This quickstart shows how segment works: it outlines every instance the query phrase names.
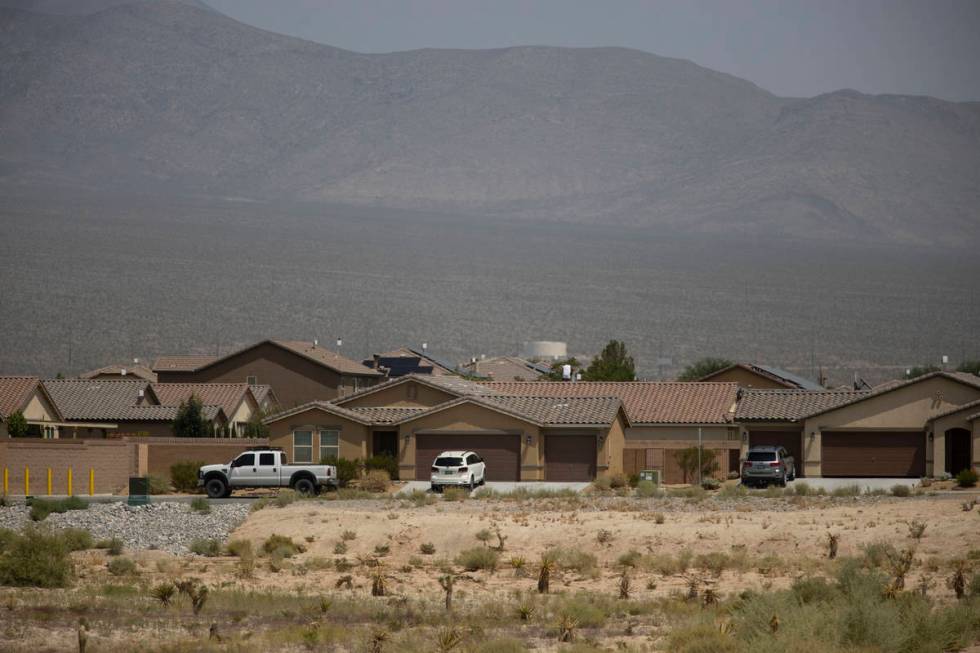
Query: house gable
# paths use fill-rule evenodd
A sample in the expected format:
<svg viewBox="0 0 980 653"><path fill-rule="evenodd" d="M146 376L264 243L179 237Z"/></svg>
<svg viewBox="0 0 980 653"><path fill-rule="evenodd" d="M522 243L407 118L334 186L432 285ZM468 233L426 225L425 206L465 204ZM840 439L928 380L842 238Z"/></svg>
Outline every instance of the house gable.
<svg viewBox="0 0 980 653"><path fill-rule="evenodd" d="M458 396L444 389L435 387L411 377L403 377L404 380L395 381L376 387L352 397L339 400L338 404L348 408L389 407L413 407L424 408L433 407L454 399Z"/></svg>

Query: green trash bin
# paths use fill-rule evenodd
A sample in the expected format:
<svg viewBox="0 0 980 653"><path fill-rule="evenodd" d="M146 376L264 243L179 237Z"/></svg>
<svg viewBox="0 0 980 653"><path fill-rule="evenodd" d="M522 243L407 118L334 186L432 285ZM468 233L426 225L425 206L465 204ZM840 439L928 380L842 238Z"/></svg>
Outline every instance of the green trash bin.
<svg viewBox="0 0 980 653"><path fill-rule="evenodd" d="M139 505L146 505L150 503L150 485L148 477L129 477L129 495L127 503L132 506Z"/></svg>

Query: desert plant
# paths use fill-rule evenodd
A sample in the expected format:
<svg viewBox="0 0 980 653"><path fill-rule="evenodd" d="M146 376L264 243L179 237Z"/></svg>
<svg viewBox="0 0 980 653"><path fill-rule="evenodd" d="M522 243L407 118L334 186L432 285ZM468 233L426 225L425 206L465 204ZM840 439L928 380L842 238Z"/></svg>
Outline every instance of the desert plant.
<svg viewBox="0 0 980 653"><path fill-rule="evenodd" d="M810 494L811 487L805 482L800 481L796 481L793 485L793 490L797 496L806 496Z"/></svg>
<svg viewBox="0 0 980 653"><path fill-rule="evenodd" d="M454 576L451 574L447 574L438 578L440 586L441 586L445 594L445 607L447 611L452 611L452 602L454 586Z"/></svg>
<svg viewBox="0 0 980 653"><path fill-rule="evenodd" d="M327 456L320 460L321 464L332 465L336 467L337 475L337 480L340 487L345 488L354 480L358 478L361 466L359 461L341 458L337 458L333 456Z"/></svg>
<svg viewBox="0 0 980 653"><path fill-rule="evenodd" d="M374 547L374 552L376 556L380 557L388 555L390 552L390 545L386 543L384 544L379 544Z"/></svg>
<svg viewBox="0 0 980 653"><path fill-rule="evenodd" d="M242 557L249 555L253 555L253 549L251 541L247 540L240 539L236 540L233 540L228 543L226 548L229 556Z"/></svg>
<svg viewBox="0 0 980 653"><path fill-rule="evenodd" d="M457 556L455 560L456 564L462 567L467 571L473 571L486 570L491 572L495 571L499 560L499 554L497 551L483 547L477 547L462 551Z"/></svg>
<svg viewBox="0 0 980 653"><path fill-rule="evenodd" d="M700 459L700 475L702 479L709 477L719 469L714 451L700 447L691 447L673 452L673 456L682 470L684 483L689 483L698 478L699 464Z"/></svg>
<svg viewBox="0 0 980 653"><path fill-rule="evenodd" d="M262 545L262 550L267 554L277 553L287 558L303 551L303 547L295 543L291 538L276 534L272 534Z"/></svg>
<svg viewBox="0 0 980 653"><path fill-rule="evenodd" d="M86 510L89 506L88 502L78 497L71 496L60 500L49 500L37 498L32 499L30 503L30 518L34 521L43 521L50 513L62 513L74 510Z"/></svg>
<svg viewBox="0 0 980 653"><path fill-rule="evenodd" d="M914 549L906 549L897 554L888 555L888 566L894 578L885 590L886 595L893 596L904 590L906 577L911 568L914 558Z"/></svg>
<svg viewBox="0 0 980 653"><path fill-rule="evenodd" d="M434 544L430 543L422 543L420 546L420 552L425 555L432 555L436 552L436 548Z"/></svg>
<svg viewBox="0 0 980 653"><path fill-rule="evenodd" d="M89 531L78 528L67 528L62 530L59 534L69 551L76 551L85 550L93 548L93 539Z"/></svg>
<svg viewBox="0 0 980 653"><path fill-rule="evenodd" d="M665 522L665 515L662 513L657 512L659 513L654 513L653 518L654 522L659 525L660 524L664 524Z"/></svg>
<svg viewBox="0 0 980 653"><path fill-rule="evenodd" d="M834 559L837 557L839 540L839 534L827 533L827 555L828 559Z"/></svg>
<svg viewBox="0 0 980 653"><path fill-rule="evenodd" d="M596 535L596 539L599 544L604 545L608 545L614 540L614 536L612 532L606 529L600 529Z"/></svg>
<svg viewBox="0 0 980 653"><path fill-rule="evenodd" d="M107 550L107 554L111 556L116 556L121 555L124 549L124 544L122 540L116 536L108 540L104 540L96 544L96 548L103 548Z"/></svg>
<svg viewBox="0 0 980 653"><path fill-rule="evenodd" d="M537 588L538 593L545 594L549 592L550 588L550 579L552 574L557 571L558 567L557 556L552 552L545 552L541 558L539 569Z"/></svg>
<svg viewBox="0 0 980 653"><path fill-rule="evenodd" d="M378 493L382 492L386 492L391 484L391 478L387 470L381 469L374 469L367 472L366 476L360 480L360 487L365 490Z"/></svg>
<svg viewBox="0 0 980 653"><path fill-rule="evenodd" d="M662 493L654 482L649 480L642 480L637 483L635 490L636 497L646 498L657 497Z"/></svg>
<svg viewBox="0 0 980 653"><path fill-rule="evenodd" d="M629 571L630 567L624 567L619 582L619 598L622 600L628 600L630 597L630 593L631 581Z"/></svg>
<svg viewBox="0 0 980 653"><path fill-rule="evenodd" d="M193 614L197 615L200 613L207 601L209 593L207 586L194 579L188 579L176 583L177 590L188 597L191 602Z"/></svg>
<svg viewBox="0 0 980 653"><path fill-rule="evenodd" d="M344 541L350 541L356 539L357 535L355 531L350 530L346 530L341 533L341 539Z"/></svg>
<svg viewBox="0 0 980 653"><path fill-rule="evenodd" d="M913 521L908 522L909 536L916 540L921 540L924 535L927 526L925 523L913 520Z"/></svg>
<svg viewBox="0 0 980 653"><path fill-rule="evenodd" d="M482 529L475 534L475 538L479 541L485 545L487 545L489 541L492 537L492 532L488 529Z"/></svg>
<svg viewBox="0 0 980 653"><path fill-rule="evenodd" d="M148 474L147 477L150 495L161 495L169 493L171 488L170 482L163 476L155 474Z"/></svg>
<svg viewBox="0 0 980 653"><path fill-rule="evenodd" d="M216 557L221 555L221 545L219 541L215 539L206 539L200 538L192 541L188 549L194 554L209 557Z"/></svg>
<svg viewBox="0 0 980 653"><path fill-rule="evenodd" d="M209 501L203 497L196 497L191 501L190 506L192 511L202 514L209 514L211 511L211 506Z"/></svg>
<svg viewBox="0 0 980 653"><path fill-rule="evenodd" d="M531 621L536 613L536 606L528 600L522 600L519 604L516 610L519 619L526 622Z"/></svg>
<svg viewBox="0 0 980 653"><path fill-rule="evenodd" d="M902 484L897 484L891 487L891 494L896 497L909 497L911 494L911 490L908 485Z"/></svg>
<svg viewBox="0 0 980 653"><path fill-rule="evenodd" d="M348 547L345 541L340 541L335 544L333 549L333 553L337 555L345 555L348 551Z"/></svg>
<svg viewBox="0 0 980 653"><path fill-rule="evenodd" d="M64 538L29 527L9 541L0 555L0 585L45 588L66 587L74 578L74 567Z"/></svg>
<svg viewBox="0 0 980 653"><path fill-rule="evenodd" d="M165 607L169 606L176 591L175 585L171 582L163 582L153 587L150 591L151 596L158 601Z"/></svg>
<svg viewBox="0 0 980 653"><path fill-rule="evenodd" d="M462 643L463 637L459 630L455 626L451 626L439 631L436 637L436 643L440 653L447 653L453 650Z"/></svg>
<svg viewBox="0 0 980 653"><path fill-rule="evenodd" d="M353 589L353 581L351 575L346 575L339 577L335 584L336 589L344 588L349 589Z"/></svg>
<svg viewBox="0 0 980 653"><path fill-rule="evenodd" d="M106 567L109 573L116 576L132 575L136 570L136 565L132 559L124 557L114 557L108 561Z"/></svg>
<svg viewBox="0 0 980 653"><path fill-rule="evenodd" d="M190 460L186 461L179 461L170 466L170 481L176 492L189 493L198 491L198 471L205 463L199 460Z"/></svg>
<svg viewBox="0 0 980 653"><path fill-rule="evenodd" d="M399 477L398 463L395 457L388 455L377 455L366 459L364 462L365 469L369 471L374 470L387 471L389 480L397 480Z"/></svg>
<svg viewBox="0 0 980 653"><path fill-rule="evenodd" d="M525 576L526 560L523 556L512 556L508 562L508 563L514 571L516 577L521 577Z"/></svg>
<svg viewBox="0 0 980 653"><path fill-rule="evenodd" d="M371 595L377 597L384 597L387 593L387 583L388 577L384 565L380 563L372 570L371 579L372 583L371 590Z"/></svg>
<svg viewBox="0 0 980 653"><path fill-rule="evenodd" d="M466 489L454 487L448 487L443 490L443 497L444 501L455 502L461 502L469 498L469 493Z"/></svg>
<svg viewBox="0 0 980 653"><path fill-rule="evenodd" d="M966 574L967 566L965 561L961 559L953 562L953 575L948 579L947 584L954 593L957 599L963 599L966 593Z"/></svg>
<svg viewBox="0 0 980 653"><path fill-rule="evenodd" d="M558 640L561 642L571 642L574 638L574 632L578 625L578 621L570 615L566 613L562 613L559 617L557 625L558 633Z"/></svg>
<svg viewBox="0 0 980 653"><path fill-rule="evenodd" d="M976 471L972 469L965 469L956 474L956 479L958 486L965 488L973 487L977 485L978 479L978 475Z"/></svg>

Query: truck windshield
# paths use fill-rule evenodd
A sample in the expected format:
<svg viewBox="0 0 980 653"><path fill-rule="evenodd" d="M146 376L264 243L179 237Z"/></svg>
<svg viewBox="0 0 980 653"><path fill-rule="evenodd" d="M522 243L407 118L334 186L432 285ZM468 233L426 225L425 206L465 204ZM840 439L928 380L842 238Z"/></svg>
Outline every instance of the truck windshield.
<svg viewBox="0 0 980 653"><path fill-rule="evenodd" d="M748 460L751 461L761 462L774 461L777 459L776 452L772 451L750 451L748 454Z"/></svg>
<svg viewBox="0 0 980 653"><path fill-rule="evenodd" d="M438 467L458 467L463 465L463 460L459 457L440 457L436 459L434 464Z"/></svg>

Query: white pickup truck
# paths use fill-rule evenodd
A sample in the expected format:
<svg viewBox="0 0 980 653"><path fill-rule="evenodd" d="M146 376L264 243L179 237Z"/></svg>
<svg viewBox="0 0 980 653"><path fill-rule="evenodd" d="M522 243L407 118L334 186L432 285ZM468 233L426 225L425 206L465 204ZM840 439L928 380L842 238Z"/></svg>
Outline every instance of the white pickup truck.
<svg viewBox="0 0 980 653"><path fill-rule="evenodd" d="M267 447L247 450L228 463L201 466L198 473L198 485L204 488L210 498L224 498L230 496L233 490L241 488L288 487L304 495L317 494L324 487L337 486L337 476L336 467L329 465L289 465L285 452L280 449Z"/></svg>

